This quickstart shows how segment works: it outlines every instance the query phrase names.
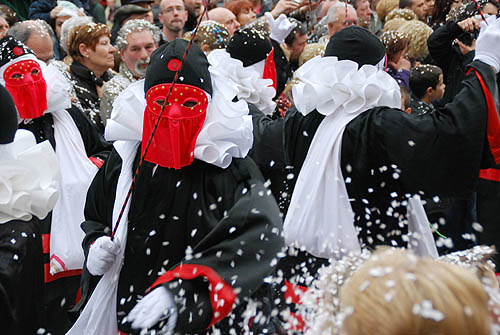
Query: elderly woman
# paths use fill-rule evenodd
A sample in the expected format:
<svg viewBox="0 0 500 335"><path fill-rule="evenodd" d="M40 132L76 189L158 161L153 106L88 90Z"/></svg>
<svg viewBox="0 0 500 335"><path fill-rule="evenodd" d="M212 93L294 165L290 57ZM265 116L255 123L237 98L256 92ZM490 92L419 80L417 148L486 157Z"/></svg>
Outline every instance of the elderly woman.
<svg viewBox="0 0 500 335"><path fill-rule="evenodd" d="M231 11L236 17L241 26L243 26L256 19L256 15L254 11L254 6L252 2L248 0L233 0L228 3L225 7Z"/></svg>
<svg viewBox="0 0 500 335"><path fill-rule="evenodd" d="M104 131L104 126L100 114L100 99L102 95L102 87L105 82L112 78L112 74L110 70L114 65L114 59L113 54L115 50L110 41L110 33L108 27L103 24L87 23L75 27L70 33L67 41L69 54L72 58L73 62L70 66L70 73L78 99L81 104L86 115L90 117L97 129L102 134Z"/></svg>

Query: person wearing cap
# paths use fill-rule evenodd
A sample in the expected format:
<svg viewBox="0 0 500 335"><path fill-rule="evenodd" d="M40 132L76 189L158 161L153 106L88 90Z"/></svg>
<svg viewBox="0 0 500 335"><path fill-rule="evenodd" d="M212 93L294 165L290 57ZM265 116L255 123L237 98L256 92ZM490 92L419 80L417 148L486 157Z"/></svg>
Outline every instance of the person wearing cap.
<svg viewBox="0 0 500 335"><path fill-rule="evenodd" d="M31 132L38 143L48 141L56 153L61 179L57 186L59 197L51 214L41 222L40 229L43 236L44 266L44 289L42 322L45 329L52 333L64 333L72 324L67 310L74 305L78 288L79 278L83 264L83 252L75 247L83 237L78 225L83 219L83 208L87 189L98 168L109 152L109 145L100 137L90 121L80 110L72 106L68 88L70 84L58 69L39 61L31 50L11 36L6 36L0 42L0 83L4 85L11 95L17 110L16 120L19 120L19 128ZM43 164L41 160L32 164Z"/></svg>
<svg viewBox="0 0 500 335"><path fill-rule="evenodd" d="M86 266L82 288L82 303L87 303L69 334L116 334L137 334L147 332L203 333L213 326L225 333L242 333L243 305L273 270L277 261L275 257L282 247L279 211L256 165L246 156L252 144L252 125L246 102L232 102L225 92L225 78L214 73L203 52L196 44L192 44L185 60L181 63L188 44L184 39L177 39L158 48L152 55L144 81L133 82L115 101L112 114L106 127L106 138L114 141L114 149L89 188L84 221L81 228L87 233L83 244L86 256ZM124 208L119 225L116 223L132 179L136 180L129 202ZM164 105L163 117L153 136L151 132ZM141 154L145 157L138 174L134 176ZM99 280L89 300L89 285ZM171 87L176 71L182 67L177 82Z"/></svg>
<svg viewBox="0 0 500 335"><path fill-rule="evenodd" d="M153 24L153 21L149 14L150 9L146 8L133 4L129 4L127 5L123 5L115 12L113 25L111 29L111 43L114 44L118 35L118 32L120 29L127 21L137 19L144 19Z"/></svg>
<svg viewBox="0 0 500 335"><path fill-rule="evenodd" d="M32 133L25 130L17 130L18 117L14 102L4 86L0 84L0 101L2 108L0 115L0 172L1 178L0 187L9 192L3 192L0 196L0 322L2 326L2 333L8 335L21 334L34 334L43 325L40 323L43 298L43 278L42 239L39 222L45 219L56 203L58 195L57 186L59 179L59 170L56 156L48 141L37 144Z"/></svg>
<svg viewBox="0 0 500 335"><path fill-rule="evenodd" d="M129 5L131 5L130 4L139 6L148 10L146 17L144 19L152 23L153 23L154 19L154 15L152 5L153 5L155 1L153 0L122 0L121 3L122 6Z"/></svg>
<svg viewBox="0 0 500 335"><path fill-rule="evenodd" d="M102 95L100 103L100 108L101 118L105 124L111 113L113 103L117 96L133 82L144 78L150 59L152 52L157 49L160 39L160 33L159 28L144 20L130 20L125 23L119 31L116 46L119 50L121 61L119 73L103 85Z"/></svg>
<svg viewBox="0 0 500 335"><path fill-rule="evenodd" d="M498 135L492 129L499 129L498 115L492 105L498 98L496 74L500 68L500 54L486 45L500 41L500 21L493 18L487 27L484 23L476 45L476 56L463 83L463 88L453 101L434 113L416 117L401 112L399 87L384 71L385 52L381 41L368 31L359 27L348 27L335 34L327 46L324 57L309 61L296 73L299 83L292 91L297 110L287 114L284 127L285 155L288 165L293 166L293 177L289 181L289 188L293 190L284 226L286 244L302 247L312 255L325 259L356 251L363 247L372 248L378 245L408 246L408 227L413 225L414 212L423 213L422 204L413 197L416 193L427 197L452 195L474 189L480 169L500 162ZM322 232L322 236L307 233L303 230Z"/></svg>

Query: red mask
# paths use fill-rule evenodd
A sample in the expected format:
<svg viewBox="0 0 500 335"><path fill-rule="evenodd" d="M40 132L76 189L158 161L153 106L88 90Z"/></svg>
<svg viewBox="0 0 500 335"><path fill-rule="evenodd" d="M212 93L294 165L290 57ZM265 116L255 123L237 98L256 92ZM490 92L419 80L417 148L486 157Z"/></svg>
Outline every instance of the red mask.
<svg viewBox="0 0 500 335"><path fill-rule="evenodd" d="M47 108L47 101L46 94L47 86L42 74L40 65L35 60L23 60L8 66L3 75L6 89L10 92L21 118L26 119L34 119L40 117Z"/></svg>
<svg viewBox="0 0 500 335"><path fill-rule="evenodd" d="M277 89L277 85L276 70L274 59L274 49L273 47L271 51L267 56L265 62L265 64L263 74L263 79L271 79L273 82L272 86L275 90Z"/></svg>
<svg viewBox="0 0 500 335"><path fill-rule="evenodd" d="M197 138L205 120L208 103L206 93L198 87L182 84L175 84L148 150L145 160L165 167L178 169L191 164L194 158L194 150ZM143 154L163 105L172 84L160 84L150 88L146 95L147 104L144 115L142 142L142 152Z"/></svg>

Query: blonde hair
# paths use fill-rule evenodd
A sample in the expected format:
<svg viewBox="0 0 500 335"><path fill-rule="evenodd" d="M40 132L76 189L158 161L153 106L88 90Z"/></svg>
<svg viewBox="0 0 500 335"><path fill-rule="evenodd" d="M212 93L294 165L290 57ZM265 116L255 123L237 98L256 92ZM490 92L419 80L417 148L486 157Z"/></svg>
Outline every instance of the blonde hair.
<svg viewBox="0 0 500 335"><path fill-rule="evenodd" d="M397 8L399 4L399 0L379 0L381 1L377 4L376 9L377 14L381 21L385 22L385 19L388 13L392 11L393 9Z"/></svg>
<svg viewBox="0 0 500 335"><path fill-rule="evenodd" d="M407 22L407 20L402 18L394 18L385 22L383 29L384 32L397 30L403 25Z"/></svg>
<svg viewBox="0 0 500 335"><path fill-rule="evenodd" d="M404 8L406 9L395 8L386 15L385 21L387 22L393 19L397 18L401 18L409 21L410 20L417 20L418 18L416 14L410 9Z"/></svg>
<svg viewBox="0 0 500 335"><path fill-rule="evenodd" d="M470 271L453 264L415 256L406 250L398 249L383 249L375 252L353 275L340 290L340 302L342 311L346 314L343 324L343 329L347 335L356 335L373 334L375 329L377 334L392 335L422 334L445 335L452 334L489 335L491 325L490 313L488 309L488 296L478 278Z"/></svg>
<svg viewBox="0 0 500 335"><path fill-rule="evenodd" d="M423 60L429 53L427 46L427 41L433 30L428 26L424 23L418 20L412 20L408 21L399 28L398 31L409 36L410 41L408 49L408 57L412 60Z"/></svg>

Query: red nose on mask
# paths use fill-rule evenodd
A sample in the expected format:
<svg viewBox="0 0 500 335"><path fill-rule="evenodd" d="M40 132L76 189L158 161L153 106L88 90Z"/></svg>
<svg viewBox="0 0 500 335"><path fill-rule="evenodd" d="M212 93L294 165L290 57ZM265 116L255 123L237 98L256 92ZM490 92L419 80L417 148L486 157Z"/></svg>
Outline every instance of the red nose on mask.
<svg viewBox="0 0 500 335"><path fill-rule="evenodd" d="M23 60L8 66L3 75L6 89L9 91L14 101L20 117L24 119L34 119L40 117L47 108L47 101L46 94L47 86L42 74L40 65L35 60Z"/></svg>
<svg viewBox="0 0 500 335"><path fill-rule="evenodd" d="M161 117L144 160L165 167L178 169L191 164L194 158L194 150L197 138L205 120L208 103L206 93L198 87L181 84L175 84ZM146 95L147 104L144 115L142 143L142 151L143 155L154 127L161 112L164 103L172 84L160 84L150 88Z"/></svg>

